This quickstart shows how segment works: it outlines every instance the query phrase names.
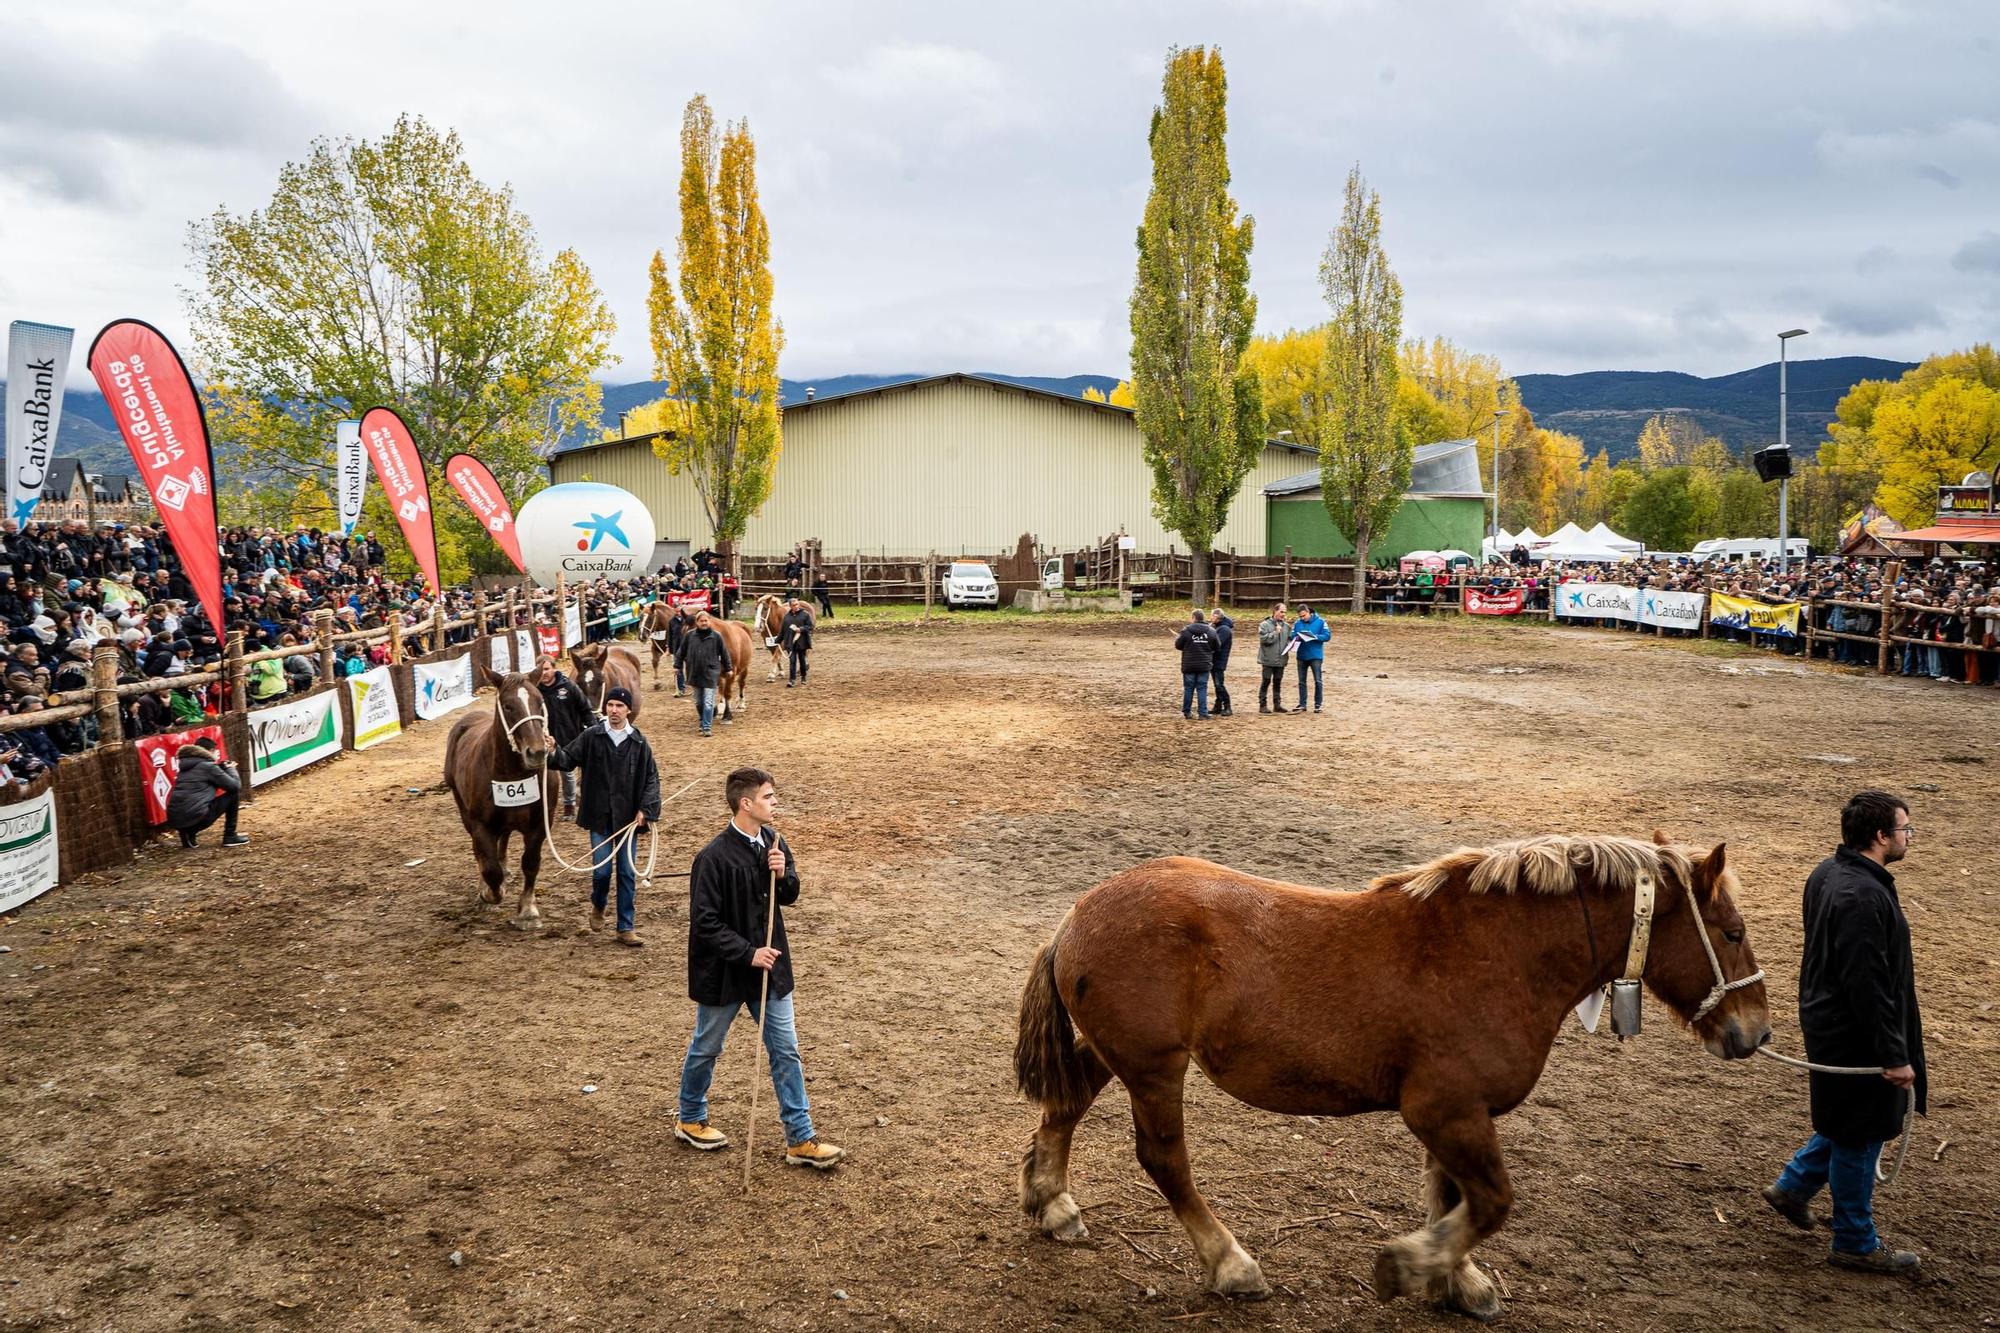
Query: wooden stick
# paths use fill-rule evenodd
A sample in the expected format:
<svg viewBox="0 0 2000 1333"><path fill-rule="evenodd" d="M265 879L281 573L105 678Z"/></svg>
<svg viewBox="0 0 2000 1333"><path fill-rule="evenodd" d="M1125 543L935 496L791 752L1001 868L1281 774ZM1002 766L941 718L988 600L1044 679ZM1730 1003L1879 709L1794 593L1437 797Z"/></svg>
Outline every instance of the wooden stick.
<svg viewBox="0 0 2000 1333"><path fill-rule="evenodd" d="M744 1190L747 1195L750 1188L755 1123L759 1089L765 1061L763 1057L765 1024L768 1017L768 994L771 968L764 968L760 990L758 1035L756 1053L753 1057L751 1099L748 1125L746 1129L744 1161ZM767 924L763 948L771 949L774 932L778 872L772 869L769 874L769 890L767 904Z"/></svg>

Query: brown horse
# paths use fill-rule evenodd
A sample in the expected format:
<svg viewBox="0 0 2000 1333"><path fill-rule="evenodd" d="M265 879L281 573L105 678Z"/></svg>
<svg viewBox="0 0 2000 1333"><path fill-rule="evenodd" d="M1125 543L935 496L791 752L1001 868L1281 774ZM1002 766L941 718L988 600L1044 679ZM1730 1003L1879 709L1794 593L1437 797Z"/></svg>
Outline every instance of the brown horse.
<svg viewBox="0 0 2000 1333"><path fill-rule="evenodd" d="M600 714L611 687L623 687L632 693L631 716L636 718L640 710L641 665L637 650L623 643L599 642L591 644L579 644L570 650L575 679L592 709Z"/></svg>
<svg viewBox="0 0 2000 1333"><path fill-rule="evenodd" d="M752 622L753 633L761 640L769 655L770 667L767 682L777 682L783 673L782 651L779 642L788 605L786 599L774 594L764 594L758 598Z"/></svg>
<svg viewBox="0 0 2000 1333"><path fill-rule="evenodd" d="M1078 901L1037 956L1022 998L1015 1076L1043 1115L1021 1167L1021 1205L1046 1234L1069 1241L1086 1233L1067 1180L1071 1133L1112 1076L1129 1089L1140 1161L1192 1237L1212 1292L1253 1298L1268 1294L1260 1269L1196 1191L1183 1138L1182 1082L1191 1059L1225 1092L1266 1111L1333 1116L1396 1110L1426 1149L1427 1226L1387 1244L1374 1266L1379 1299L1415 1292L1484 1320L1500 1313L1499 1295L1466 1253L1501 1226L1513 1199L1493 1120L1522 1102L1537 1082L1559 1028L1574 1006L1626 971L1637 903L1657 897L1649 942L1632 967L1713 1055L1746 1058L1770 1036L1763 986L1731 893L1736 886L1720 845L1703 857L1678 848L1612 837L1545 837L1448 855L1426 865L1376 879L1365 893L1329 892L1251 876L1183 856L1146 862L1096 886Z"/></svg>
<svg viewBox="0 0 2000 1333"><path fill-rule="evenodd" d="M540 797L545 764L555 747L546 725L546 712L539 691L524 673L510 673L501 679L492 708L468 712L457 720L447 738L443 780L454 796L463 823L471 838L484 887L481 897L485 903L500 903L509 841L514 833L522 834L522 887L513 926L528 931L542 925L534 891L547 830ZM535 799L518 804L530 789Z"/></svg>
<svg viewBox="0 0 2000 1333"><path fill-rule="evenodd" d="M710 614L711 625L722 637L729 656L729 666L720 674L719 689L722 721L733 722L731 702L734 698L736 713L747 712L747 687L753 655L752 636L750 630L740 623Z"/></svg>
<svg viewBox="0 0 2000 1333"><path fill-rule="evenodd" d="M653 686L656 690L662 688L661 665L663 658L669 658L670 624L678 613L662 599L647 605L639 623L641 638L650 646Z"/></svg>

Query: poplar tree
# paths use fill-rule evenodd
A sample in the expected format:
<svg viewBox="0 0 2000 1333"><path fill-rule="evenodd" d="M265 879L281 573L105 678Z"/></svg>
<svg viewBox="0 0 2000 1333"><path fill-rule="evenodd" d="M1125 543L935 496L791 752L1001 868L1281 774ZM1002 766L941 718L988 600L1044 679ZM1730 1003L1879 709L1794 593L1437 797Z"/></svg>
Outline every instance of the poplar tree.
<svg viewBox="0 0 2000 1333"><path fill-rule="evenodd" d="M778 362L783 328L774 318L768 230L759 202L755 176L755 146L745 120L718 129L706 98L698 94L686 106L683 125L677 296L663 254L656 252L650 267L649 317L656 378L667 383L672 434L654 443L655 452L673 473L688 472L702 501L717 551L731 561L748 522L768 500L781 447Z"/></svg>
<svg viewBox="0 0 2000 1333"><path fill-rule="evenodd" d="M1133 395L1147 462L1153 471L1152 506L1163 526L1181 534L1193 555L1193 595L1197 605L1208 599L1214 538L1263 445L1263 413L1259 379L1242 357L1251 337L1256 304L1247 287L1254 220L1237 216L1226 153L1226 81L1218 50L1174 48L1167 54L1162 101L1151 120L1152 185L1137 238L1137 273L1130 303Z"/></svg>
<svg viewBox="0 0 2000 1333"><path fill-rule="evenodd" d="M1397 412L1402 291L1380 243L1379 195L1367 189L1357 165L1347 178L1342 216L1323 256L1320 277L1334 317L1328 326L1327 377L1332 399L1319 442L1323 502L1335 526L1354 544L1356 565L1351 610L1362 611L1370 544L1392 521L1409 483L1413 452L1410 433Z"/></svg>

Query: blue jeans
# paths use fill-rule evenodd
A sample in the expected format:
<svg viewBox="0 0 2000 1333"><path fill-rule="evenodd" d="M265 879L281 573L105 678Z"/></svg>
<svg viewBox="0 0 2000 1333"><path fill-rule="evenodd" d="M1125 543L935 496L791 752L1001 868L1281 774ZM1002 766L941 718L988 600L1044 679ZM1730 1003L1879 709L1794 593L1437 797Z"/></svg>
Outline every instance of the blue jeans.
<svg viewBox="0 0 2000 1333"><path fill-rule="evenodd" d="M1875 1167L1884 1146L1880 1141L1861 1145L1840 1145L1816 1133L1794 1156L1778 1178L1777 1189L1802 1200L1812 1199L1823 1185L1827 1187L1833 1204L1833 1250L1859 1255L1874 1251L1880 1244L1872 1219L1872 1194L1875 1184Z"/></svg>
<svg viewBox="0 0 2000 1333"><path fill-rule="evenodd" d="M1182 709L1184 716L1189 716L1198 698L1199 704L1199 716L1205 720L1208 716L1208 672L1197 672L1183 671L1183 700Z"/></svg>
<svg viewBox="0 0 2000 1333"><path fill-rule="evenodd" d="M798 1145L815 1139L794 1025L793 996L770 1000L764 1035L772 1082L789 1145ZM740 1004L698 1005L696 1025L684 1059L679 1096L679 1119L684 1122L705 1122L708 1118L708 1096L714 1065L723 1047L724 1038L739 1008L746 1009L754 1021L758 1014L755 1000Z"/></svg>
<svg viewBox="0 0 2000 1333"><path fill-rule="evenodd" d="M634 930L636 875L633 853L634 839L626 839L620 847L615 860L605 848L616 836L589 831L592 854L593 876L591 897L593 908L601 912L607 905L612 878L615 870L617 885L617 929L622 931Z"/></svg>
<svg viewBox="0 0 2000 1333"><path fill-rule="evenodd" d="M695 687L696 705L701 732L708 733L711 729L717 707L718 691L717 687Z"/></svg>
<svg viewBox="0 0 2000 1333"><path fill-rule="evenodd" d="M1307 700L1307 678L1309 670L1313 684L1312 698L1313 707L1317 709L1321 706L1323 697L1323 659L1308 659L1300 657L1297 663L1298 695L1298 708L1305 709Z"/></svg>

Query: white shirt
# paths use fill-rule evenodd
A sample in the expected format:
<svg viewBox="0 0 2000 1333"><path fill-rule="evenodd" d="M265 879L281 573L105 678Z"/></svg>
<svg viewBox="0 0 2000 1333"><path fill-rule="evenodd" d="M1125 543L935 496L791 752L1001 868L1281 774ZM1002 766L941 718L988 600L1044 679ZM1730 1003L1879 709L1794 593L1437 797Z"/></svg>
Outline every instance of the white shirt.
<svg viewBox="0 0 2000 1333"><path fill-rule="evenodd" d="M766 847L761 830L755 835L745 833L732 821L731 826L757 850L762 852Z"/></svg>
<svg viewBox="0 0 2000 1333"><path fill-rule="evenodd" d="M632 730L629 726L622 728L613 728L607 721L606 732L614 747L621 746L630 736Z"/></svg>

